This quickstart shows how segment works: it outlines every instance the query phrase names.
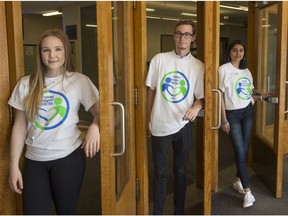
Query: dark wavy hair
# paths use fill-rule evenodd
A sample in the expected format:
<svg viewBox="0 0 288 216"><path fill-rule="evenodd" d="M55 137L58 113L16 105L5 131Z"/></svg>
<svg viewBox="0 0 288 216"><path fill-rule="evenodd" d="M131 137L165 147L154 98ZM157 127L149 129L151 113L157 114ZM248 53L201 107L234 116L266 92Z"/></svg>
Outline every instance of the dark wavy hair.
<svg viewBox="0 0 288 216"><path fill-rule="evenodd" d="M230 53L231 49L236 45L240 45L243 46L244 50L244 54L243 58L240 62L239 69L246 69L247 67L246 52L247 50L245 44L239 40L233 40L228 46L226 51L224 63L226 63L231 62Z"/></svg>

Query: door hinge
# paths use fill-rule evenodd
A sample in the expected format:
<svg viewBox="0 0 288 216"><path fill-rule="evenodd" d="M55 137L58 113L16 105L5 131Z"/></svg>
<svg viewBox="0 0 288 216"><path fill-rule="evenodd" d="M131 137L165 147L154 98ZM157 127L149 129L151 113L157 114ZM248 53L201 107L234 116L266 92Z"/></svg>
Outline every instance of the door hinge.
<svg viewBox="0 0 288 216"><path fill-rule="evenodd" d="M13 125L14 123L14 117L13 110L12 106L9 105L9 113L10 125Z"/></svg>
<svg viewBox="0 0 288 216"><path fill-rule="evenodd" d="M134 88L134 106L137 107L138 107L138 88Z"/></svg>
<svg viewBox="0 0 288 216"><path fill-rule="evenodd" d="M136 200L138 201L140 196L140 192L139 183L139 178L136 178L135 185L136 183Z"/></svg>
<svg viewBox="0 0 288 216"><path fill-rule="evenodd" d="M133 1L133 8L135 11L136 7L136 1Z"/></svg>

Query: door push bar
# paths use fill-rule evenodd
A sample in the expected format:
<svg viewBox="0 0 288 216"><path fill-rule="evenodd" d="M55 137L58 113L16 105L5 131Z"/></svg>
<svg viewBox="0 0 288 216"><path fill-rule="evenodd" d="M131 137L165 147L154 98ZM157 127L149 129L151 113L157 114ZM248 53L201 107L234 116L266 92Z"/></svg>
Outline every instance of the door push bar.
<svg viewBox="0 0 288 216"><path fill-rule="evenodd" d="M121 151L117 153L113 153L112 156L117 157L122 156L125 152L125 145L126 147L125 138L125 109L123 105L121 103L117 102L112 102L111 105L114 106L120 106L122 113L122 147Z"/></svg>
<svg viewBox="0 0 288 216"><path fill-rule="evenodd" d="M216 89L212 89L212 92L214 92L218 94L219 95L218 100L219 98L218 111L218 122L217 126L212 126L211 130L212 128L212 130L216 130L220 128L221 126L221 110L222 96L220 90ZM198 113L198 117L204 117L204 109L201 109Z"/></svg>

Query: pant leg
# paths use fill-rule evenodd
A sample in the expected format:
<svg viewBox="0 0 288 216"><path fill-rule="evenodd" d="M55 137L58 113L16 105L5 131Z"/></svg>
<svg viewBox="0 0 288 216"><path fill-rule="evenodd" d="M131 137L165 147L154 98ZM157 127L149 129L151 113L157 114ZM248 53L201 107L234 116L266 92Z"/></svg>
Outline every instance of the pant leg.
<svg viewBox="0 0 288 216"><path fill-rule="evenodd" d="M183 215L185 211L185 201L187 181L187 166L189 155L190 149L192 145L191 132L191 125L189 122L186 126L181 129L178 133L173 136L173 143L174 159L173 163L174 179L174 214L177 215Z"/></svg>
<svg viewBox="0 0 288 216"><path fill-rule="evenodd" d="M253 111L254 113L253 106L251 105L249 106L243 110L242 114L243 114L241 125L242 127L242 132L244 149L246 166L246 170L247 170L247 165L249 146L249 142L250 140L253 123ZM250 188L250 185L248 176L248 172L246 171L247 173L247 178L242 180L241 180L243 188Z"/></svg>
<svg viewBox="0 0 288 216"><path fill-rule="evenodd" d="M22 200L23 210L24 215L47 215L51 214L52 201L52 197L49 178L49 170L48 170L45 162L41 162L35 161L25 158L24 168L23 175L23 183L24 183Z"/></svg>
<svg viewBox="0 0 288 216"><path fill-rule="evenodd" d="M167 162L168 164L167 154L169 147L171 144L171 136L160 137L152 136L151 137L151 141L153 158L154 166L153 187L154 208L153 213L154 214L158 215L162 215L164 214L164 210L166 194L166 189L167 167Z"/></svg>
<svg viewBox="0 0 288 216"><path fill-rule="evenodd" d="M84 177L85 167L85 157L83 149L79 148L73 152L69 155L64 158L57 160L55 160L52 166L51 171L51 183L53 198L57 214L66 214L68 215L75 214L77 202L79 196L82 183Z"/></svg>
<svg viewBox="0 0 288 216"><path fill-rule="evenodd" d="M226 111L227 119L230 125L230 131L229 135L234 149L234 152L237 169L237 175L241 180L243 188L250 188L250 186L247 169L248 146L253 122L253 107L249 106L249 107L242 109L230 111Z"/></svg>

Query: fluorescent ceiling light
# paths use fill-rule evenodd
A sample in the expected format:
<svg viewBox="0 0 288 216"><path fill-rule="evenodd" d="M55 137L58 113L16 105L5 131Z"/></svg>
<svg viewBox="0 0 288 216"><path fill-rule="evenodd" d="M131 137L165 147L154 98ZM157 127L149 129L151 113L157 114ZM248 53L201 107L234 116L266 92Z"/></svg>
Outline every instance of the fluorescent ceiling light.
<svg viewBox="0 0 288 216"><path fill-rule="evenodd" d="M146 18L153 19L161 19L161 17L150 16L146 16Z"/></svg>
<svg viewBox="0 0 288 216"><path fill-rule="evenodd" d="M146 11L152 12L156 10L151 8L146 8Z"/></svg>
<svg viewBox="0 0 288 216"><path fill-rule="evenodd" d="M180 15L186 16L197 17L197 14L190 13L182 12Z"/></svg>
<svg viewBox="0 0 288 216"><path fill-rule="evenodd" d="M97 28L97 25L93 24L87 24L84 26L88 27L92 27Z"/></svg>
<svg viewBox="0 0 288 216"><path fill-rule="evenodd" d="M248 11L248 8L246 7L241 6L237 7L232 6L220 5L220 7L224 8L237 10Z"/></svg>
<svg viewBox="0 0 288 216"><path fill-rule="evenodd" d="M179 21L179 19L173 18L164 17L161 19L165 20L174 21Z"/></svg>
<svg viewBox="0 0 288 216"><path fill-rule="evenodd" d="M56 11L52 11L47 13L42 14L42 16L51 16L58 15L62 15L62 12Z"/></svg>

